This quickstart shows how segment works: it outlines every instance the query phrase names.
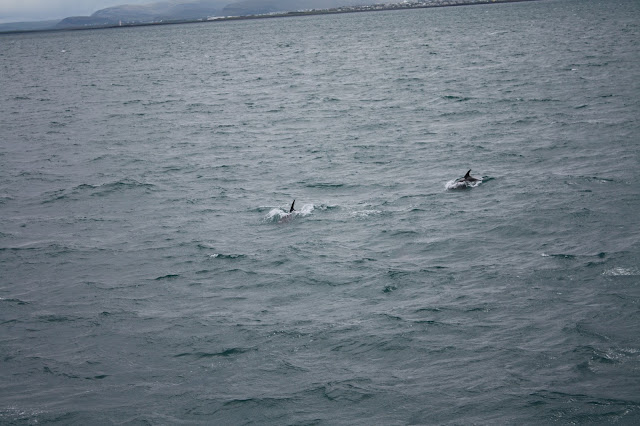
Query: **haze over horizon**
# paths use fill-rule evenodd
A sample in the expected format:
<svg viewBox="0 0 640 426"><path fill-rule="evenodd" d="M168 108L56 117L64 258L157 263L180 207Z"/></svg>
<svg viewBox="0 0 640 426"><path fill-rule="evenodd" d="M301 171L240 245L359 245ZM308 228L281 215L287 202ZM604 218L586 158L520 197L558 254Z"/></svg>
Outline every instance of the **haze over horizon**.
<svg viewBox="0 0 640 426"><path fill-rule="evenodd" d="M90 15L99 10L104 8L126 4L144 4L153 3L155 0L0 0L0 23L52 20L63 19L70 16Z"/></svg>

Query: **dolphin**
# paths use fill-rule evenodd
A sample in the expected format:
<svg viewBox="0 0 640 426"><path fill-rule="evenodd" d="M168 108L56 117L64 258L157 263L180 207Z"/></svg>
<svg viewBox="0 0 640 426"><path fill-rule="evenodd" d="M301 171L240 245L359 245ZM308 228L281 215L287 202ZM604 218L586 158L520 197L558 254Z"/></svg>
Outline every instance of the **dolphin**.
<svg viewBox="0 0 640 426"><path fill-rule="evenodd" d="M459 178L458 181L461 182L475 182L483 180L473 177L470 175L471 169L469 169L469 171L465 174L463 178Z"/></svg>
<svg viewBox="0 0 640 426"><path fill-rule="evenodd" d="M295 201L294 199L288 213L283 213L278 221L278 223L286 223L291 221L294 217L293 213L296 211L294 207ZM278 210L278 211L282 212L279 210Z"/></svg>

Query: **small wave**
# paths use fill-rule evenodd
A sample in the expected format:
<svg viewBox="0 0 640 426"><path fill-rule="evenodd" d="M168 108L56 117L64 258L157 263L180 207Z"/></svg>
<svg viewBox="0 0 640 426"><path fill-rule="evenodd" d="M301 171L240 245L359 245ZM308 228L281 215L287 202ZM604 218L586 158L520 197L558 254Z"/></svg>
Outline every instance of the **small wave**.
<svg viewBox="0 0 640 426"><path fill-rule="evenodd" d="M307 187L312 188L342 188L347 186L346 184L342 183L322 182L316 182L314 183L307 183Z"/></svg>
<svg viewBox="0 0 640 426"><path fill-rule="evenodd" d="M227 254L215 253L211 255L209 255L210 258L223 259L235 259L247 257L245 255L241 254Z"/></svg>
<svg viewBox="0 0 640 426"><path fill-rule="evenodd" d="M160 280L175 279L181 276L177 274L168 274L166 275L157 277L155 280Z"/></svg>
<svg viewBox="0 0 640 426"><path fill-rule="evenodd" d="M427 312L430 313L437 313L442 311L443 310L437 307L429 307L425 308L420 308L414 311L417 313Z"/></svg>
<svg viewBox="0 0 640 426"><path fill-rule="evenodd" d="M576 257L575 255L567 254L561 254L563 253L556 254L552 254L542 253L541 257L549 257L562 259L566 259L571 260L576 259Z"/></svg>
<svg viewBox="0 0 640 426"><path fill-rule="evenodd" d="M53 323L72 322L78 319L78 318L71 317L63 315L49 314L45 315L41 315L37 318L40 322Z"/></svg>
<svg viewBox="0 0 640 426"><path fill-rule="evenodd" d="M373 397L373 393L367 389L365 380L364 385L358 383L359 380L348 380L346 381L330 382L325 385L323 391L324 397L330 401L345 401L351 403L356 403Z"/></svg>
<svg viewBox="0 0 640 426"><path fill-rule="evenodd" d="M228 357L245 353L247 352L257 350L254 348L244 348L237 347L224 350L220 352L205 352L201 351L195 352L187 352L174 355L175 358L190 357L197 359L209 358L214 357Z"/></svg>
<svg viewBox="0 0 640 426"><path fill-rule="evenodd" d="M396 290L397 290L397 286L393 285L388 285L384 287L382 291L384 293L390 293Z"/></svg>
<svg viewBox="0 0 640 426"><path fill-rule="evenodd" d="M142 183L132 179L124 179L118 181L105 184L101 185L97 187L90 185L81 185L76 189L89 189L98 190L91 195L101 196L109 194L113 192L124 190L141 188L147 190L154 188L154 185L150 184Z"/></svg>
<svg viewBox="0 0 640 426"><path fill-rule="evenodd" d="M11 406L7 407L0 408L0 423L5 424L4 422L8 420L8 424L37 424L40 417L45 411L34 409L23 409Z"/></svg>
<svg viewBox="0 0 640 426"><path fill-rule="evenodd" d="M368 217L381 215L383 211L377 210L363 210L359 211L351 212L350 216L360 219L368 218Z"/></svg>
<svg viewBox="0 0 640 426"><path fill-rule="evenodd" d="M446 95L442 97L443 99L448 100L459 102L462 102L471 100L473 98L460 96L452 95Z"/></svg>
<svg viewBox="0 0 640 426"><path fill-rule="evenodd" d="M70 190L64 189L50 192L46 194L47 198L41 203L45 204L67 199L80 195L87 194L90 196L103 196L131 189L142 189L146 191L154 190L155 186L151 184L142 183L132 179L124 179L118 181L97 185L85 184L81 184L74 187Z"/></svg>
<svg viewBox="0 0 640 426"><path fill-rule="evenodd" d="M29 303L16 298L10 298L8 299L0 297L0 302L5 302L14 304L19 305L28 305Z"/></svg>
<svg viewBox="0 0 640 426"><path fill-rule="evenodd" d="M15 246L9 247L0 247L0 251L35 251L46 250L46 253L50 256L56 256L71 252L76 249L75 248L57 243L52 241L44 240L39 241L35 241L25 242Z"/></svg>
<svg viewBox="0 0 640 426"><path fill-rule="evenodd" d="M85 377L85 379L90 380L101 380L106 378L110 376L109 375L103 374L102 375L90 376Z"/></svg>

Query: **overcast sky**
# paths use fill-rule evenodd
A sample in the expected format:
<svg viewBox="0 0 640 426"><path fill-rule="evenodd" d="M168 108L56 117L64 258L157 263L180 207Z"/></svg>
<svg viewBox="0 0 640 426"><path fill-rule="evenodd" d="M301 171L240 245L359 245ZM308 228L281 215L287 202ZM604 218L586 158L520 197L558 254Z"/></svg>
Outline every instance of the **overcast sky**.
<svg viewBox="0 0 640 426"><path fill-rule="evenodd" d="M69 16L86 15L90 15L97 10L112 6L124 4L143 4L156 2L160 0L0 0L0 23L57 19L61 19Z"/></svg>

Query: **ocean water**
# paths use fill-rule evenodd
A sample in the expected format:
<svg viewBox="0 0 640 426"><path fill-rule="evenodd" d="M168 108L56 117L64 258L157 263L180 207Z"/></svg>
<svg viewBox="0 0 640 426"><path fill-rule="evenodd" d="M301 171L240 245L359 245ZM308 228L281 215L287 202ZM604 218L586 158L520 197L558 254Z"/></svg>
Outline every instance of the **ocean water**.
<svg viewBox="0 0 640 426"><path fill-rule="evenodd" d="M640 421L640 36L640 3L633 0L551 0L525 3L70 32L5 35L0 37L0 424L113 425L205 424L209 425L636 424ZM469 171L482 182L460 185L454 181Z"/></svg>

